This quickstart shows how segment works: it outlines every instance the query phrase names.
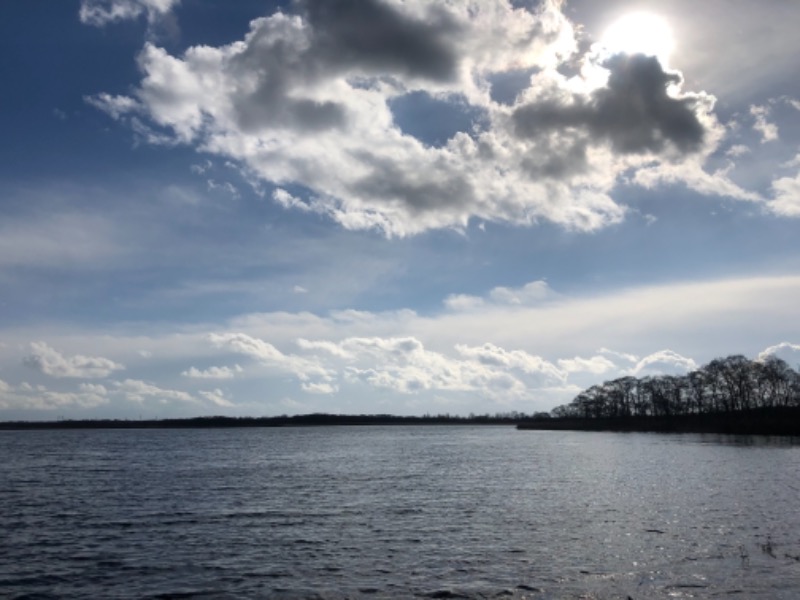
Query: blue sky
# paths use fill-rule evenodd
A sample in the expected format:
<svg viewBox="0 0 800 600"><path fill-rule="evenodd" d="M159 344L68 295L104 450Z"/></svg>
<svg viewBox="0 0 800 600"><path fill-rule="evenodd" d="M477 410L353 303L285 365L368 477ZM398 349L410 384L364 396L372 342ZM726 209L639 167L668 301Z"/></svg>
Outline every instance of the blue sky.
<svg viewBox="0 0 800 600"><path fill-rule="evenodd" d="M625 2L350 0L223 3L210 0L28 0L0 5L0 76L0 330L0 419L121 418L326 412L419 414L546 410L568 401L585 386L626 374L682 373L726 354L779 355L795 367L800 363L800 85L795 78L800 5L776 0L738 4L735 12L726 1ZM658 20L671 39L653 47L613 24L640 12Z"/></svg>

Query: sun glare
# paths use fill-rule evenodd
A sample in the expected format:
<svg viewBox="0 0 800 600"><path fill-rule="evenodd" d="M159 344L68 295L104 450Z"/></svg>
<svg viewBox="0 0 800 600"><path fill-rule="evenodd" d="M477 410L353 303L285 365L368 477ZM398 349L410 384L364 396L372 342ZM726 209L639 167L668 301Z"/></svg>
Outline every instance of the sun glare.
<svg viewBox="0 0 800 600"><path fill-rule="evenodd" d="M673 35L668 23L662 18L652 13L637 12L627 14L612 23L604 33L600 41L602 47L609 53L622 53L633 54L638 53L657 57L662 64L666 65L674 46Z"/></svg>

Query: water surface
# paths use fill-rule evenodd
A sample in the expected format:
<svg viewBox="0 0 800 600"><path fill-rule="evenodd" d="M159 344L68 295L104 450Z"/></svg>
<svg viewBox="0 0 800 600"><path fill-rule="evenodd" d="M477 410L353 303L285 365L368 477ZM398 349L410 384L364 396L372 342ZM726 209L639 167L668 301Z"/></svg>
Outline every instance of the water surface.
<svg viewBox="0 0 800 600"><path fill-rule="evenodd" d="M50 598L169 598L379 598L434 597L501 598L679 598L738 597L772 599L800 598L800 447L790 441L718 436L518 431L508 427L427 426L183 430L0 431L0 596Z"/></svg>

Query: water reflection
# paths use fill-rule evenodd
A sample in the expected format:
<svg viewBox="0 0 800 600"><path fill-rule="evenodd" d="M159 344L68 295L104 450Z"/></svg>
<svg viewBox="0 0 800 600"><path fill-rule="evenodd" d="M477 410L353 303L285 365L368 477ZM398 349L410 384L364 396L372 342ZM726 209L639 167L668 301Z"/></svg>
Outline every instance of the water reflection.
<svg viewBox="0 0 800 600"><path fill-rule="evenodd" d="M750 435L710 434L692 434L687 437L696 436L698 443L706 444L772 448L791 448L800 447L800 437L794 436L772 436Z"/></svg>

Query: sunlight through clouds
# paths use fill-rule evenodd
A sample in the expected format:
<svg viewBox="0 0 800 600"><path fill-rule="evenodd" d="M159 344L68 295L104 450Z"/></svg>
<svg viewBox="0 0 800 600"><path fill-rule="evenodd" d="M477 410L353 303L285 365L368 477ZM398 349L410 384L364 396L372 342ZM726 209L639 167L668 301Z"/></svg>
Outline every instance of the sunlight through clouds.
<svg viewBox="0 0 800 600"><path fill-rule="evenodd" d="M386 3L370 0L356 14L346 4L306 0L296 14L278 12L251 22L250 31L239 42L222 47L194 46L178 56L148 42L138 58L144 77L130 97L101 93L86 100L118 120L151 128L146 140L172 134L175 141L234 161L267 183L300 185L312 191L308 198L299 198L278 187L272 198L285 208L322 214L348 229L378 229L389 237L413 235L433 228L466 228L472 219L528 225L542 218L570 229L591 231L621 222L626 211L610 195L623 172L642 164L701 162L717 145L719 127L710 112L711 102L704 94L680 92L682 78L645 55L615 55L593 67L609 73L605 87L579 89L555 70L560 61L595 59L579 56L575 31L556 3L545 2L534 12L501 2L431 8L427 3ZM434 147L398 129L392 103L413 93L433 98L457 97L481 117L470 130L455 131L442 147ZM492 101L489 82L494 75L516 69L538 69L510 107ZM359 18L385 30L385 44L360 33Z"/></svg>
<svg viewBox="0 0 800 600"><path fill-rule="evenodd" d="M662 65L667 65L675 45L672 32L667 21L655 14L644 12L632 12L624 15L610 25L603 34L600 43L606 51L612 54L620 53L633 54L640 53L658 58Z"/></svg>

